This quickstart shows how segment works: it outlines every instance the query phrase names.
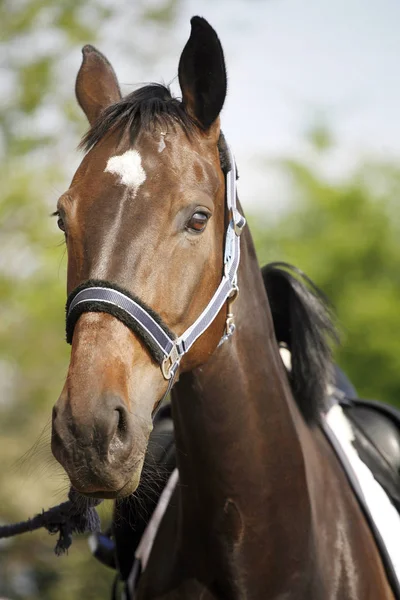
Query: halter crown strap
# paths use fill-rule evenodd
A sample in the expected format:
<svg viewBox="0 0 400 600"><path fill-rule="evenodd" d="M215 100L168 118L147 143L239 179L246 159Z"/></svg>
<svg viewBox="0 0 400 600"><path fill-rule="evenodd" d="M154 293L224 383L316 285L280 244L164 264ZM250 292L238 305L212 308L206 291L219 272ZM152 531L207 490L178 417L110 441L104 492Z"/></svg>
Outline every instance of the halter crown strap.
<svg viewBox="0 0 400 600"><path fill-rule="evenodd" d="M170 381L170 389L182 357L211 324L229 297L235 297L238 291L237 282L237 272L240 260L240 235L246 223L245 219L239 212L236 205L236 168L234 158L229 146L227 146L230 162L230 169L226 175L226 199L229 216L229 222L226 233L224 259L224 274L216 291L206 307L193 324L177 339L157 314L144 304L141 300L115 285L105 281L88 281L74 290L70 295L67 302L67 316L66 320L67 340L71 344L75 323L83 312L108 312L123 322L144 341L153 357L160 365L164 377ZM227 335L233 333L234 327L231 314L227 317Z"/></svg>

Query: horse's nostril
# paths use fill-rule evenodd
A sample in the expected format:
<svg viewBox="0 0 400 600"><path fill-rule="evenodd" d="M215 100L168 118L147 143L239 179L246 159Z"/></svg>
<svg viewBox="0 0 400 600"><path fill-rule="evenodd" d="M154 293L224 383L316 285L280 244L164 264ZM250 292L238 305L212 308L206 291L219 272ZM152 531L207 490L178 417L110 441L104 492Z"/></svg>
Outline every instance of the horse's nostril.
<svg viewBox="0 0 400 600"><path fill-rule="evenodd" d="M126 409L121 407L120 407L115 410L118 414L118 420L116 432L119 438L122 440L125 438L128 430L128 426L126 413Z"/></svg>
<svg viewBox="0 0 400 600"><path fill-rule="evenodd" d="M122 458L130 452L131 445L130 444L130 433L127 409L123 406L118 406L114 408L114 428L112 439L109 438L107 444L107 452L108 460L111 461Z"/></svg>

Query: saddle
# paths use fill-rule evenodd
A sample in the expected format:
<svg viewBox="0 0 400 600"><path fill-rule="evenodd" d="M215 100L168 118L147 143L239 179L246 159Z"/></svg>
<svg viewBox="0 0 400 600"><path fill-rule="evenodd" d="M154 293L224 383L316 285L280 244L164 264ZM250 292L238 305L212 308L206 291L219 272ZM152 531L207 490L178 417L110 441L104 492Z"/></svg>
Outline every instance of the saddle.
<svg viewBox="0 0 400 600"><path fill-rule="evenodd" d="M378 482L383 488L396 508L400 513L400 411L391 406L373 400L353 399L344 398L340 403L346 416L351 422L355 437L353 444L362 460L369 468Z"/></svg>
<svg viewBox="0 0 400 600"><path fill-rule="evenodd" d="M95 534L91 537L90 545L94 556L104 564L117 570L116 581L126 582L135 561L135 552L166 483L176 466L173 424L170 407L166 405L158 413L150 439L143 471L144 479L139 486L134 498L125 499L115 504L112 527L105 533ZM359 399L354 388L342 371L337 368L335 385L330 391L330 399L332 403L339 403L352 425L355 438L353 444L360 456L388 495L395 507L400 513L400 411L391 406L372 400ZM146 486L146 473L151 473L152 488ZM141 494L141 486L145 488Z"/></svg>

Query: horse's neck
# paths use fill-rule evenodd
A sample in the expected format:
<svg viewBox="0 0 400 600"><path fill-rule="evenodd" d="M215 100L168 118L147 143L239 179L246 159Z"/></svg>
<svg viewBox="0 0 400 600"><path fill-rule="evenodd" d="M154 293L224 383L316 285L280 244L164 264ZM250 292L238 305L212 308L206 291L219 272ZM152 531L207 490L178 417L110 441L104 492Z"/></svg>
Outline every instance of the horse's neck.
<svg viewBox="0 0 400 600"><path fill-rule="evenodd" d="M184 522L181 530L192 539L200 539L216 548L219 540L235 545L240 542L256 545L262 538L264 550L266 543L276 550L285 541L285 501L295 499L299 507L298 517L306 519L308 513L307 494L302 453L295 421L301 420L293 401L273 332L273 326L267 299L250 235L242 239L242 256L239 276L240 296L234 306L237 329L232 338L216 350L207 364L193 372L182 376L174 391L173 408L176 435L177 457L180 474L181 516ZM276 546L275 534L280 540Z"/></svg>
<svg viewBox="0 0 400 600"><path fill-rule="evenodd" d="M200 598L208 599L279 598L306 600L326 598L392 598L374 540L344 474L331 449L317 428L308 429L298 411L290 391L274 337L269 307L250 238L246 236L240 275L241 296L235 307L237 330L232 339L217 350L205 366L181 377L173 392L173 412L180 483L163 519L140 589L139 598L177 599Z"/></svg>

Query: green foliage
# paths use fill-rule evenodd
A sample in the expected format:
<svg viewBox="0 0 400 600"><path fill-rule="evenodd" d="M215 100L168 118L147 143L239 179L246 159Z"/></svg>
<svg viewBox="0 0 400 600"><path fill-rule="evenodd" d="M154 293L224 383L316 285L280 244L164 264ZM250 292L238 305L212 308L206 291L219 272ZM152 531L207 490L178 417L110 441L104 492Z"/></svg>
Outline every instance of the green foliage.
<svg viewBox="0 0 400 600"><path fill-rule="evenodd" d="M21 67L19 73L19 94L18 101L22 110L26 113L32 113L41 104L43 90L48 88L50 82L52 77L52 62L51 58L47 56L34 61Z"/></svg>
<svg viewBox="0 0 400 600"><path fill-rule="evenodd" d="M400 303L400 206L395 202L400 192L400 169L392 164L365 163L343 181L334 183L323 171L323 164L329 161L329 152L318 143L308 160L280 159L278 164L290 181L293 191L293 205L289 213L285 214L274 224L260 227L259 222L255 222L257 244L261 261L282 260L295 264L310 276L330 299L335 307L342 336L342 344L336 357L353 380L360 394L400 405L400 338L396 333L399 321L398 310Z"/></svg>
<svg viewBox="0 0 400 600"><path fill-rule="evenodd" d="M176 16L178 7L176 0L167 0L162 4L144 9L143 16L143 20L146 21L157 22L163 24L163 25L172 23Z"/></svg>

